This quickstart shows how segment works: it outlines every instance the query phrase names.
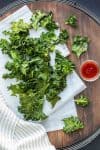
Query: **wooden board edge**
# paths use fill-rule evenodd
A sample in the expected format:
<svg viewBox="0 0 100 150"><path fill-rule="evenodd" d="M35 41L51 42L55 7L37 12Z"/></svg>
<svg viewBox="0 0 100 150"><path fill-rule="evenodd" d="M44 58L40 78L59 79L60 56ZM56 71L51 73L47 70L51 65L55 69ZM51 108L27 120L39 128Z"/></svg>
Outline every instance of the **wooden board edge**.
<svg viewBox="0 0 100 150"><path fill-rule="evenodd" d="M87 145L93 141L99 134L100 136L100 129L98 129L98 130L87 138L79 142L74 144L69 147L64 147L59 149L58 147L58 150L77 150ZM72 6L82 11L90 17L99 24L100 24L100 20L88 10L87 9L82 7L82 6L75 2L73 2L69 0L70 1L64 0L50 0L47 2L57 2L64 3L68 5ZM12 10L20 6L21 5L22 5L34 2L41 1L41 0L21 0L23 1L18 0L17 1L12 3L0 10L0 16L1 16L5 13L12 9ZM43 0L44 1L46 0Z"/></svg>

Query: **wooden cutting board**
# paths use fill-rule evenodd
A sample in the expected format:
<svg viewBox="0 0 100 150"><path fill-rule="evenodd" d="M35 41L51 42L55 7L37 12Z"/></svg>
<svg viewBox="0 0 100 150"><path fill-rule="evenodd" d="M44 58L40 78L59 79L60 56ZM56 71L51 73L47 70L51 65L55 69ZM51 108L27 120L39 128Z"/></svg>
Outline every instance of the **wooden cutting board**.
<svg viewBox="0 0 100 150"><path fill-rule="evenodd" d="M70 38L67 44L71 52L71 48L73 36L78 34L88 36L90 40L90 43L88 52L84 54L78 59L75 55L71 53L70 59L76 64L76 69L78 74L80 65L84 60L91 59L96 60L99 64L100 66L100 26L91 18L87 15L81 11L75 8L65 4L62 4L58 2L34 2L36 3L32 3L28 4L29 8L33 11L37 9L43 10L46 11L51 11L54 13L54 17L56 21L60 24L61 28L66 29L67 29L70 35ZM79 118L84 122L85 126L86 127L82 130L69 135L64 133L60 130L61 131L49 132L48 134L51 142L58 148L69 146L86 138L93 134L96 130L100 128L100 79L98 79L98 80L92 83L86 82L87 88L84 92L84 93L90 100L90 105L86 108L85 109L83 108L77 107L77 110ZM64 24L64 22L65 18L66 18L72 14L74 14L77 16L78 20L78 27L75 29L68 26ZM10 9L7 13L3 14L3 15L0 19L1 20L7 16L8 16L13 13L16 9L20 8L23 5L21 5L16 8L13 8L13 10Z"/></svg>

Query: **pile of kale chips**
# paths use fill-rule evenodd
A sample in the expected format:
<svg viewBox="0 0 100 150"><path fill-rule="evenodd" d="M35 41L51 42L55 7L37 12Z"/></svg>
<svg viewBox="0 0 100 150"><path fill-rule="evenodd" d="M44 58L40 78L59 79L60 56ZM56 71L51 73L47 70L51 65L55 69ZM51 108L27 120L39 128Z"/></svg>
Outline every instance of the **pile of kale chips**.
<svg viewBox="0 0 100 150"><path fill-rule="evenodd" d="M59 36L57 37L54 31L58 29L58 26L54 20L53 21L53 16L52 12L47 13L40 11L36 11L32 16L29 23L24 22L21 18L19 21L11 23L11 27L9 31L4 31L3 33L9 38L7 39L1 39L0 42L0 49L1 47L3 53L8 55L10 57L10 61L6 63L5 67L8 71L7 73L3 75L3 78L7 79L11 79L15 78L16 80L16 84L12 84L7 88L12 91L12 95L17 96L19 97L20 101L20 106L18 107L18 111L21 112L26 120L42 120L46 118L47 117L43 112L43 106L45 99L46 98L51 104L53 108L59 99L60 100L59 94L66 86L66 76L73 72L74 66L74 64L69 60L64 57L56 50L56 54L55 63L54 69L50 64L50 53L54 51L57 44L64 44L68 38L69 36L67 31L65 30L61 30ZM29 36L30 29L38 30L41 27L46 29L47 31L46 33L42 33L39 38L33 38Z"/></svg>

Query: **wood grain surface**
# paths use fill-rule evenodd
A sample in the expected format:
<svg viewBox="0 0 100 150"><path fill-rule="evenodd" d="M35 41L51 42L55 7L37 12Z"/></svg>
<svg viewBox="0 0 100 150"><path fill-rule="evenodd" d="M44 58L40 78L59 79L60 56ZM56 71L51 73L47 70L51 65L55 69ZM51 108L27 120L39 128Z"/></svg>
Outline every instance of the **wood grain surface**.
<svg viewBox="0 0 100 150"><path fill-rule="evenodd" d="M89 50L78 59L75 55L71 53L70 59L76 64L76 70L78 74L79 72L79 68L81 63L86 60L88 59L92 59L97 61L99 64L100 66L100 25L98 24L87 15L79 10L70 6L56 2L36 2L28 5L32 11L38 9L46 11L51 11L54 13L54 17L57 22L59 23L61 28L63 29L67 29L70 35L70 38L67 44L70 51L71 51L71 47L73 38L73 36L78 34L88 36L90 40ZM87 88L83 93L90 99L90 105L86 108L77 107L77 110L79 118L84 122L85 126L86 127L82 130L78 132L76 132L70 135L64 133L60 130L61 131L50 132L48 133L50 141L58 148L68 146L84 139L92 134L99 128L100 128L100 79L92 83L86 82ZM76 14L76 15L78 19L78 27L75 29L64 24L64 19L72 14ZM0 20L4 18L9 15L17 9L19 8L18 6L18 8L11 10L5 14L0 18Z"/></svg>

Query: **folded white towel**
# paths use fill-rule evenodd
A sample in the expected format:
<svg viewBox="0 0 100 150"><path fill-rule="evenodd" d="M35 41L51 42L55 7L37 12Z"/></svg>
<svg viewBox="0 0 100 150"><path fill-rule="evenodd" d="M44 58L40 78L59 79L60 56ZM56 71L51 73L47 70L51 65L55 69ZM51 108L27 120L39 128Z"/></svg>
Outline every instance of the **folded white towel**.
<svg viewBox="0 0 100 150"><path fill-rule="evenodd" d="M15 114L7 107L1 94L0 95L0 150L55 150L54 145L53 147L50 143L46 132L42 125L35 123L27 122L20 119L15 116Z"/></svg>

